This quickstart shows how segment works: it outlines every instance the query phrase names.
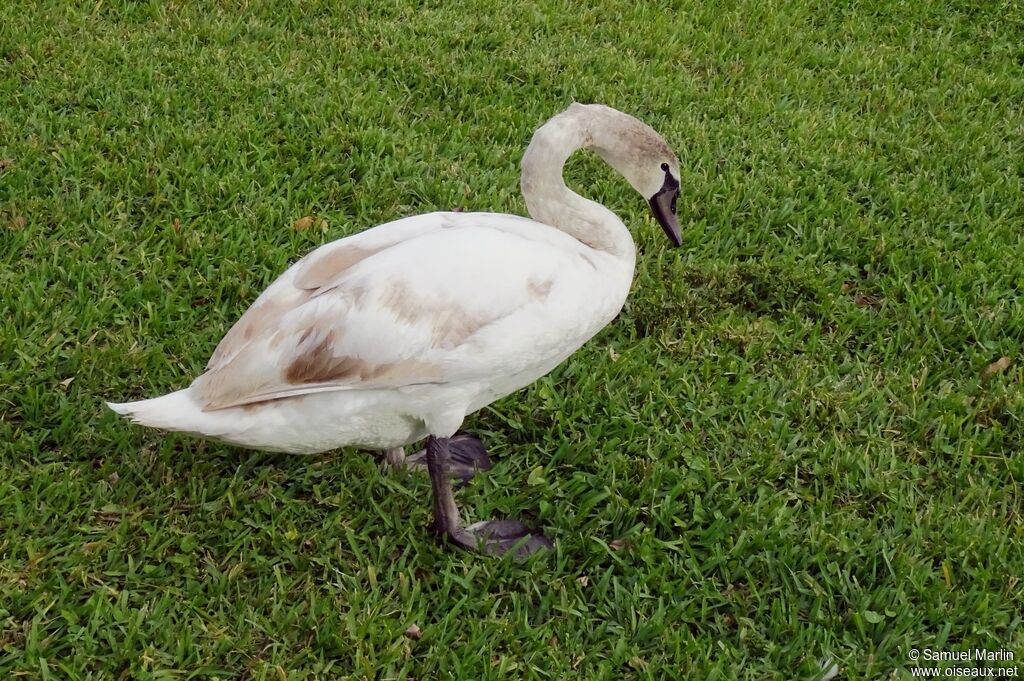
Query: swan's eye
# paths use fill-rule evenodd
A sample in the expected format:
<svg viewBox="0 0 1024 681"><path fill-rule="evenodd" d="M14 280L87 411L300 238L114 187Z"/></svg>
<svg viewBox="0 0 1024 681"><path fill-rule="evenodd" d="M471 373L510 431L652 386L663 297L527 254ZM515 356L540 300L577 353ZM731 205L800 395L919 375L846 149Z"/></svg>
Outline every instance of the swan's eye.
<svg viewBox="0 0 1024 681"><path fill-rule="evenodd" d="M672 174L670 167L668 163L662 163L661 166L665 173L664 181L661 188L655 196L659 196L670 193L673 201L679 192L680 183Z"/></svg>

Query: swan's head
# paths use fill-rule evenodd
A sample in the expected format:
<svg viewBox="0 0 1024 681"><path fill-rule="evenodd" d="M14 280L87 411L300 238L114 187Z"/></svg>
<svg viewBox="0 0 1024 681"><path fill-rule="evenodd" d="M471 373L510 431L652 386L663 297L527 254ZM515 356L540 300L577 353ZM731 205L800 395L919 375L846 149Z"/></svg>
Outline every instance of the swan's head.
<svg viewBox="0 0 1024 681"><path fill-rule="evenodd" d="M675 246L680 246L682 242L679 224L676 215L676 202L679 192L679 161L663 138L649 126L633 117L606 106L574 104L571 108L590 119L588 127L588 146L627 179L631 186L647 200L655 218Z"/></svg>

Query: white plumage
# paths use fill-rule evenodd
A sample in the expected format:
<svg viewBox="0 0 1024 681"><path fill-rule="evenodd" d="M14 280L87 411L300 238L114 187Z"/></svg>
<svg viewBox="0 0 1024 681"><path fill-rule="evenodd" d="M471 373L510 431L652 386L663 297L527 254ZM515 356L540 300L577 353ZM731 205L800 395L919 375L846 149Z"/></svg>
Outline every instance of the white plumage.
<svg viewBox="0 0 1024 681"><path fill-rule="evenodd" d="M657 218L674 242L680 241L673 211L679 164L661 137L640 121L605 106L575 104L538 130L523 160L522 190L533 220L507 214L435 212L394 221L320 247L294 264L264 291L218 345L204 372L188 388L152 399L108 406L142 425L190 433L256 449L307 454L345 446L381 449L400 447L427 436L451 438L468 414L546 375L615 317L628 294L634 269L635 248L625 225L607 209L568 190L560 176L565 159L579 147L590 147L624 175L650 202Z"/></svg>
<svg viewBox="0 0 1024 681"><path fill-rule="evenodd" d="M319 248L292 266L266 290L220 343L205 372L187 389L154 399L110 407L144 425L193 433L252 448L307 454L344 446L386 449L407 444L430 434L455 432L465 415L528 384L552 369L613 318L627 295L633 264L590 249L566 234L517 216L482 213L433 213L395 221Z"/></svg>

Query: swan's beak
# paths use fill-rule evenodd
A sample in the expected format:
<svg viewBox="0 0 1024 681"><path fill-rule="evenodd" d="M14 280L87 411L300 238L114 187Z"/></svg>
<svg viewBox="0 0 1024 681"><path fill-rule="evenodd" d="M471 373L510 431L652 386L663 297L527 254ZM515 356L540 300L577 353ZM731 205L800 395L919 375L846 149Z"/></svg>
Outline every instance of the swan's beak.
<svg viewBox="0 0 1024 681"><path fill-rule="evenodd" d="M682 245L681 233L675 210L676 197L678 196L678 189L663 189L650 199L649 202L653 215L673 244L677 247Z"/></svg>

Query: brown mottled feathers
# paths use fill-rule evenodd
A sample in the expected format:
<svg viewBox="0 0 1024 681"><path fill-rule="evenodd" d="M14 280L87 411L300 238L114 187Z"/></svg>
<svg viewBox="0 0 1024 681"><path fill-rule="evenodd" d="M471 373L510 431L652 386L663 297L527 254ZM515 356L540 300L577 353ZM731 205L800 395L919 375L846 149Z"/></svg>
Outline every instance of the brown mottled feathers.
<svg viewBox="0 0 1024 681"><path fill-rule="evenodd" d="M509 307L478 306L472 310L459 301L420 293L406 278L381 276L366 285L368 270L358 268L364 262L372 266L373 257L401 243L351 244L345 240L317 249L298 262L269 287L221 340L207 366L207 371L194 381L191 390L208 411L326 390L393 388L413 384L443 381L446 374L439 357L466 342L483 328L512 312ZM520 305L544 299L552 289L552 280L523 280ZM413 346L395 349L392 345L397 338Z"/></svg>
<svg viewBox="0 0 1024 681"><path fill-rule="evenodd" d="M353 245L339 245L333 248L321 248L309 254L295 264L292 290L275 292L279 295L270 295L270 289L255 302L221 340L207 365L207 369L216 369L236 355L243 345L249 342L257 331L273 327L285 313L306 302L320 289L339 277L348 269L384 248L366 248Z"/></svg>

